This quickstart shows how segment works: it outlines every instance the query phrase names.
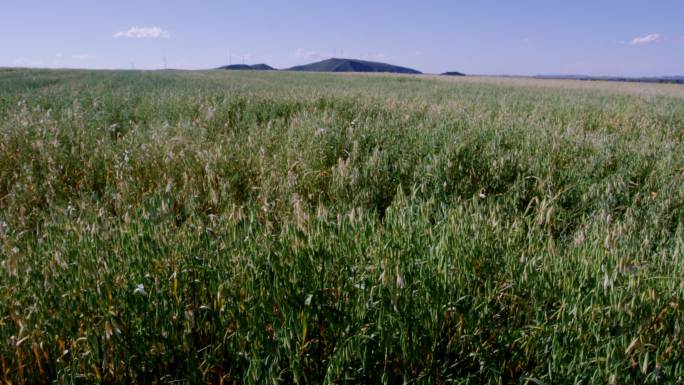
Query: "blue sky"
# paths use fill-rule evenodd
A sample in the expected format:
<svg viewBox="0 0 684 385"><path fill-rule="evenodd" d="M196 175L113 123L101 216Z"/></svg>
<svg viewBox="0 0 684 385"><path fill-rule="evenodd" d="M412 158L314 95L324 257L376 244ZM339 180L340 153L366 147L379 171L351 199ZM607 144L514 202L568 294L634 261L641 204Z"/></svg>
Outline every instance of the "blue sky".
<svg viewBox="0 0 684 385"><path fill-rule="evenodd" d="M3 0L0 15L0 66L151 69L164 67L165 56L168 67L189 69L210 68L226 64L231 56L233 63L266 63L281 68L334 56L384 61L432 73L455 70L473 74L555 74L562 73L635 76L684 75L684 0L578 0L574 1L534 0L409 1L399 0L294 1L274 0L247 1L117 0Z"/></svg>

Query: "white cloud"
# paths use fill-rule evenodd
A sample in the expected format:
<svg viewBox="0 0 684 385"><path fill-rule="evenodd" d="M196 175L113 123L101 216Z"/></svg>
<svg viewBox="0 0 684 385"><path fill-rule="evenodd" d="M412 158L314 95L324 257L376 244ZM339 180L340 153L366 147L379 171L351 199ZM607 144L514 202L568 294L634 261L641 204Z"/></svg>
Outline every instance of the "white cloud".
<svg viewBox="0 0 684 385"><path fill-rule="evenodd" d="M641 37L637 37L633 39L632 39L630 44L635 45L643 45L656 43L660 41L661 39L661 35L657 33L653 34L651 34Z"/></svg>
<svg viewBox="0 0 684 385"><path fill-rule="evenodd" d="M163 29L159 27L132 27L125 31L120 31L112 35L116 38L126 37L127 38L150 38L154 39L161 38L170 38L170 32Z"/></svg>
<svg viewBox="0 0 684 385"><path fill-rule="evenodd" d="M90 60L95 59L95 56L91 54L85 53L81 53L83 54L75 54L71 56L72 59L81 60Z"/></svg>

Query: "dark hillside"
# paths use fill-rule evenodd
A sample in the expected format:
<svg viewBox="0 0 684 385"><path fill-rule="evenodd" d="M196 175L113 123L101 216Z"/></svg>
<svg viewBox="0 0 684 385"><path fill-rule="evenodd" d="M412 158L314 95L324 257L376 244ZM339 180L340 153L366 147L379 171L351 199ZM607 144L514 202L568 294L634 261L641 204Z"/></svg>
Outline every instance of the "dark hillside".
<svg viewBox="0 0 684 385"><path fill-rule="evenodd" d="M421 72L414 69L384 63L367 61L354 59L347 59L331 58L319 62L293 67L287 70L294 71L331 72L377 72L394 73L417 74L421 74Z"/></svg>
<svg viewBox="0 0 684 385"><path fill-rule="evenodd" d="M236 64L223 66L218 68L219 69L230 70L274 70L276 69L266 64L261 63L263 64L248 65L244 64Z"/></svg>

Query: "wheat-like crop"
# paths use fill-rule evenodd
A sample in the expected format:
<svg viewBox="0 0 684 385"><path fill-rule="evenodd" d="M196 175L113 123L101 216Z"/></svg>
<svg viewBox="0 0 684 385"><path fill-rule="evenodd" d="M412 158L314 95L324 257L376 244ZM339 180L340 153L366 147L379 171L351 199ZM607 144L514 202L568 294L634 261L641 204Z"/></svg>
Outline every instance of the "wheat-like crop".
<svg viewBox="0 0 684 385"><path fill-rule="evenodd" d="M0 75L0 383L459 383L464 384L675 383L684 377L684 225L684 101L680 86L508 80L275 73L1 70Z"/></svg>

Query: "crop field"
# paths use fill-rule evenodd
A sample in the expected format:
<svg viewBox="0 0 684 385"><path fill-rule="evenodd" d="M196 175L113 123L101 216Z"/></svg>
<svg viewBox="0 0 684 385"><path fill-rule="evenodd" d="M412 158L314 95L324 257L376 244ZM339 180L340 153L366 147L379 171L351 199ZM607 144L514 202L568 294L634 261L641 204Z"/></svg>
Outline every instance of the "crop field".
<svg viewBox="0 0 684 385"><path fill-rule="evenodd" d="M146 72L0 69L0 384L58 383L418 384L672 384L684 382L684 94L682 86L482 78L448 79L425 76L359 76L285 72L173 71Z"/></svg>

